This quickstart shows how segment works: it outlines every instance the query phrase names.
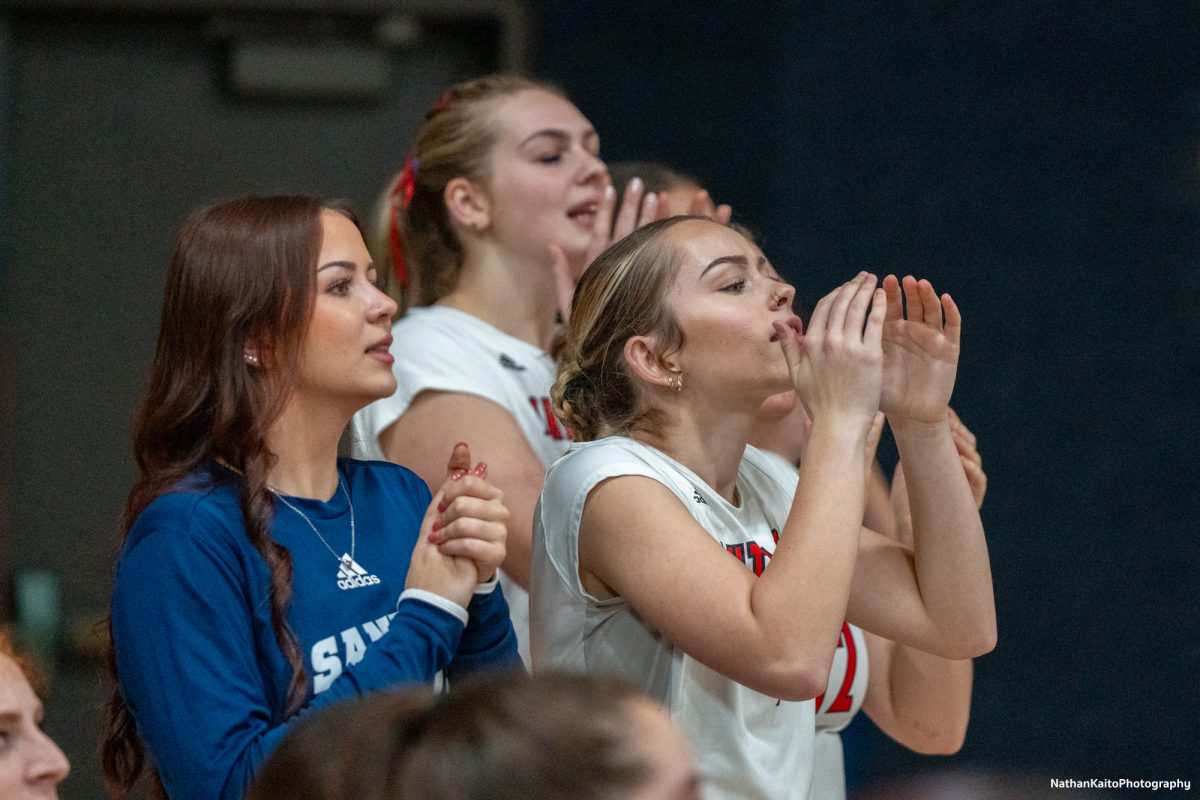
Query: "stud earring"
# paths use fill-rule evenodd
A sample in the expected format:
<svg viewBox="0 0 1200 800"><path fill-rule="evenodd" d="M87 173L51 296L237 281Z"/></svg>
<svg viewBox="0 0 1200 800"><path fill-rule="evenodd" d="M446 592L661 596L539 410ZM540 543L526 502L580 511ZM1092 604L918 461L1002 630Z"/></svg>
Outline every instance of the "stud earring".
<svg viewBox="0 0 1200 800"><path fill-rule="evenodd" d="M248 352L244 352L243 356L246 363L253 365L258 365L259 361L258 357Z"/></svg>

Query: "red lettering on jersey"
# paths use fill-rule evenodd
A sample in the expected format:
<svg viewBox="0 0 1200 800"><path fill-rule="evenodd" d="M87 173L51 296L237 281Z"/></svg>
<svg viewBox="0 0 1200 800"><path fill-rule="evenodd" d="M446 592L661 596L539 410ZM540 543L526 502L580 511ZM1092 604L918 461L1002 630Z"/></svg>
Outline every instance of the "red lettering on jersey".
<svg viewBox="0 0 1200 800"><path fill-rule="evenodd" d="M541 400L547 424L546 434L557 441L565 438L560 429L557 419L551 410L550 399L544 396Z"/></svg>
<svg viewBox="0 0 1200 800"><path fill-rule="evenodd" d="M844 622L838 644L839 648L846 647L846 665L844 679L841 687L828 708L821 708L825 695L824 693L817 697L815 704L818 713L849 712L853 704L853 697L851 691L856 674L857 660L856 646L851 632L848 623Z"/></svg>
<svg viewBox="0 0 1200 800"><path fill-rule="evenodd" d="M573 439L573 435L569 429L559 423L552 411L549 397L535 397L531 396L528 399L534 411L545 424L545 435L555 440Z"/></svg>
<svg viewBox="0 0 1200 800"><path fill-rule="evenodd" d="M772 536L772 537L775 544L778 545L780 536L778 529L772 527L770 531Z"/></svg>
<svg viewBox="0 0 1200 800"><path fill-rule="evenodd" d="M761 576L772 554L754 542L748 543L749 555L751 559L750 565L756 576Z"/></svg>
<svg viewBox="0 0 1200 800"><path fill-rule="evenodd" d="M761 576L773 554L752 540L744 543L726 545L727 551L751 568L756 576Z"/></svg>

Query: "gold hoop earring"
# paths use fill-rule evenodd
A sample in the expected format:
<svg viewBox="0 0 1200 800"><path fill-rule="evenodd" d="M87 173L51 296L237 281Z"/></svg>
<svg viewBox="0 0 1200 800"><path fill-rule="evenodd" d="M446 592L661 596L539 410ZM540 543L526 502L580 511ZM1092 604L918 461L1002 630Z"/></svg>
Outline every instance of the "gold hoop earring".
<svg viewBox="0 0 1200 800"><path fill-rule="evenodd" d="M668 386L677 392L682 391L683 387L683 375L681 371L668 377Z"/></svg>

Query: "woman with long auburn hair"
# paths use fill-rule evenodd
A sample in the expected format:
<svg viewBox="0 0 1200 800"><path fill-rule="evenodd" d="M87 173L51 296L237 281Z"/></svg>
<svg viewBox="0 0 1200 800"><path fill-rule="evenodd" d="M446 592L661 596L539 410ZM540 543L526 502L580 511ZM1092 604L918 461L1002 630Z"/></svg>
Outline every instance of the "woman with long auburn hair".
<svg viewBox="0 0 1200 800"><path fill-rule="evenodd" d="M436 494L402 466L338 458L339 440L356 410L395 389L388 346L395 303L374 286L375 273L354 216L340 205L305 196L243 197L204 208L190 215L178 235L166 282L159 336L148 388L134 423L134 452L140 474L125 507L111 615L113 687L102 760L111 791L123 798L148 769L157 795L178 798L240 798L258 766L302 714L348 697L519 663L507 606L493 578L505 552L507 511L482 462L473 466L467 445L454 446Z"/></svg>
<svg viewBox="0 0 1200 800"><path fill-rule="evenodd" d="M666 706L696 747L704 798L807 800L814 785L814 698L824 691L844 620L894 641L948 658L969 659L993 648L996 631L989 562L979 516L946 417L958 360L961 317L950 295L937 296L929 282L861 274L819 300L806 331L792 310L793 292L742 235L704 217L672 217L643 227L607 250L581 275L553 396L556 413L575 433L575 445L549 469L535 521L531 595L531 635L535 670L566 669L621 676ZM904 467L915 543L911 549L863 527L867 438L878 409L890 420ZM813 421L799 473L747 445L764 400L791 388L805 404Z"/></svg>

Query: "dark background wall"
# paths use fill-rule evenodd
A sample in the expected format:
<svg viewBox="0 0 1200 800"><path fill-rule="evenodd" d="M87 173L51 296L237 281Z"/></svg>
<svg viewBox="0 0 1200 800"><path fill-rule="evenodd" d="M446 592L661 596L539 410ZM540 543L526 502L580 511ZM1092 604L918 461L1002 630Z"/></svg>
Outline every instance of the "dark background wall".
<svg viewBox="0 0 1200 800"><path fill-rule="evenodd" d="M704 176L715 197L733 204L736 216L764 233L766 253L798 286L798 299L809 303L859 269L922 275L953 294L965 313L965 345L954 405L977 434L990 480L984 513L993 562L1000 628L997 651L980 660L968 743L952 763L1032 772L1042 777L1200 777L1196 695L1200 685L1200 596L1193 400L1199 368L1200 8L1193 3L1001 2L984 4L885 4L851 1L818 11L783 2L709 4L686 11L671 3L643 2L614 21L608 3L544 3L538 65L562 84L601 131L608 159L657 157ZM861 719L848 736L851 765L860 781L937 763L906 754Z"/></svg>
<svg viewBox="0 0 1200 800"><path fill-rule="evenodd" d="M985 508L1000 618L1000 646L978 662L972 728L964 752L947 761L910 756L859 720L847 736L853 780L954 765L1064 777L1199 778L1196 715L1200 668L1200 611L1196 438L1189 411L1197 370L1200 107L1200 8L1193 3L995 2L984 4L881 4L847 0L830 12L783 2L623 4L541 0L530 5L532 70L562 85L600 130L607 159L654 158L696 173L763 236L765 249L808 303L860 268L922 274L953 294L966 314L966 341L954 404L978 436L991 482ZM259 103L236 99L222 88L220 50L200 1L187 13L108 12L100 1L48 12L0 2L0 208L4 216L0 262L0 466L0 583L31 567L60 575L66 614L77 619L104 611L112 553L111 526L131 476L126 423L149 361L164 260L172 231L185 211L215 196L258 190L294 190L349 195L366 208L399 159L427 104L449 81L495 67L502 57L493 22L441 20L419 43L389 53L391 85L376 102L345 105ZM92 662L66 659L48 706L48 726L77 764L63 797L97 796L92 745L100 696ZM280 3L271 6L347 7L370 16L372 3Z"/></svg>

